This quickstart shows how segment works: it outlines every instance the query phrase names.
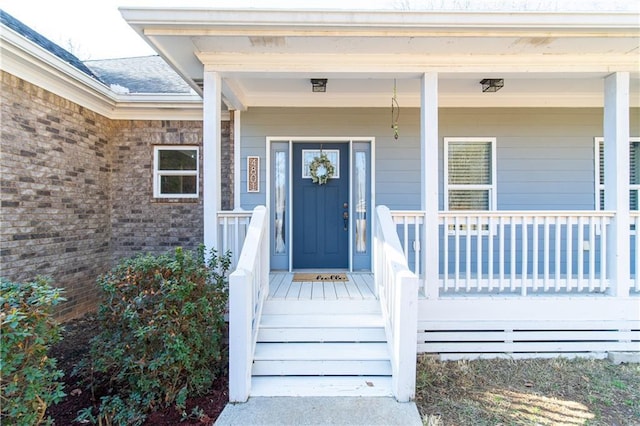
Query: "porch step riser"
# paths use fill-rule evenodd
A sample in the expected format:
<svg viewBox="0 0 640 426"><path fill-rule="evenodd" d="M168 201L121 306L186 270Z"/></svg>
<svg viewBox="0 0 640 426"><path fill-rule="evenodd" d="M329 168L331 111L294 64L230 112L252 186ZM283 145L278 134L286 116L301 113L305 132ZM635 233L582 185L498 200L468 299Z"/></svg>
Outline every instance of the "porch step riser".
<svg viewBox="0 0 640 426"><path fill-rule="evenodd" d="M258 342L386 342L386 336L383 328L356 328L334 329L303 328L289 329L266 329L260 328L258 336Z"/></svg>
<svg viewBox="0 0 640 426"><path fill-rule="evenodd" d="M259 343L256 347L254 358L255 361L262 360L290 360L294 361L298 360L315 361L328 360L339 361L362 360L390 360L386 343L315 343Z"/></svg>
<svg viewBox="0 0 640 426"><path fill-rule="evenodd" d="M300 314L285 315L263 314L260 323L260 327L272 328L276 327L287 328L293 328L304 327L309 328L313 327L318 328L340 328L363 327L383 327L383 321L380 314L344 314L324 315L316 314L298 315Z"/></svg>
<svg viewBox="0 0 640 426"><path fill-rule="evenodd" d="M391 366L389 361L312 361L304 360L296 361L288 360L286 361L255 361L253 366L252 373L253 376L361 376L365 375L374 376L387 376L391 375Z"/></svg>
<svg viewBox="0 0 640 426"><path fill-rule="evenodd" d="M350 377L337 377L333 376L315 377L266 377L258 376L252 378L251 387L251 395L264 397L275 396L306 397L310 396L321 397L325 396L362 397L388 397L393 396L391 390L391 377L368 376Z"/></svg>
<svg viewBox="0 0 640 426"><path fill-rule="evenodd" d="M316 301L287 301L269 300L265 302L262 311L263 315L311 315L315 314L326 315L363 314L374 314L381 315L381 310L379 301L375 300L364 300Z"/></svg>

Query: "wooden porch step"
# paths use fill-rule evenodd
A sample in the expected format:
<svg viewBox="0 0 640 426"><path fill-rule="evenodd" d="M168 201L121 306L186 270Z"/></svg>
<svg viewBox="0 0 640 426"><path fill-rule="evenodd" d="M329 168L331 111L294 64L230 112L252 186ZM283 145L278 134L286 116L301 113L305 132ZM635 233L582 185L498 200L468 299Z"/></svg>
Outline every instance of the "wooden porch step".
<svg viewBox="0 0 640 426"><path fill-rule="evenodd" d="M251 378L251 396L293 396L299 397L312 396L337 396L388 397L393 396L391 389L391 377L386 376L350 376L338 377L334 376L314 377L280 377L261 376Z"/></svg>
<svg viewBox="0 0 640 426"><path fill-rule="evenodd" d="M258 342L386 342L386 337L381 316L374 314L350 314L348 315L263 315L261 319L258 337Z"/></svg>
<svg viewBox="0 0 640 426"><path fill-rule="evenodd" d="M323 343L328 342L386 342L386 337L384 328L380 327L375 328L367 327L337 328L295 327L290 328L260 328L258 335L258 342L319 342Z"/></svg>
<svg viewBox="0 0 640 426"><path fill-rule="evenodd" d="M377 314L346 314L324 315L281 315L263 314L261 319L260 326L271 328L281 327L294 328L318 328L323 327L336 328L369 327L367 328L379 327L383 327L383 321L381 315Z"/></svg>
<svg viewBox="0 0 640 426"><path fill-rule="evenodd" d="M271 360L294 360L313 361L328 360L332 361L371 360L390 360L386 342L382 343L374 342L376 343L261 343L256 346L254 357L254 361Z"/></svg>
<svg viewBox="0 0 640 426"><path fill-rule="evenodd" d="M390 359L386 342L361 343L257 343L252 370L252 376L328 376L391 375L391 368Z"/></svg>
<svg viewBox="0 0 640 426"><path fill-rule="evenodd" d="M361 376L365 375L388 376L392 374L390 362L387 360L367 360L369 361L355 360L350 361L344 360L317 360L313 361L303 360L285 360L259 361L255 360L252 369L252 375L254 376Z"/></svg>

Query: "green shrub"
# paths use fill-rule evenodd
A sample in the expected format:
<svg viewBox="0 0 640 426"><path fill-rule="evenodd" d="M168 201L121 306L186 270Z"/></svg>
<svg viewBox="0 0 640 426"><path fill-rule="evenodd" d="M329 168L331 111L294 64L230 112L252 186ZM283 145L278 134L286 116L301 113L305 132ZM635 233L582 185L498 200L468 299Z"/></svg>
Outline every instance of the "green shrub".
<svg viewBox="0 0 640 426"><path fill-rule="evenodd" d="M224 315L226 310L228 290L227 272L230 264L230 255L218 256L214 250L206 261L203 247L194 253L177 248L174 253L156 256L146 255L123 261L111 271L97 280L104 294L98 313L101 331L92 341L89 359L83 368L91 377L94 389L99 386L106 389L108 396L103 397L97 416L89 409L81 414L82 419L103 422L107 424L141 424L144 420L145 414L157 408L173 405L184 412L186 397L205 394L226 364L226 353L224 349Z"/></svg>
<svg viewBox="0 0 640 426"><path fill-rule="evenodd" d="M2 330L0 334L0 424L38 425L45 421L48 425L52 421L44 416L47 407L58 402L65 396L62 383L58 381L64 373L56 368L56 359L48 358L47 353L50 346L61 339L61 329L52 317L52 307L65 299L60 296L61 289L51 287L47 279L39 277L35 281L27 283L14 283L0 278L0 317Z"/></svg>

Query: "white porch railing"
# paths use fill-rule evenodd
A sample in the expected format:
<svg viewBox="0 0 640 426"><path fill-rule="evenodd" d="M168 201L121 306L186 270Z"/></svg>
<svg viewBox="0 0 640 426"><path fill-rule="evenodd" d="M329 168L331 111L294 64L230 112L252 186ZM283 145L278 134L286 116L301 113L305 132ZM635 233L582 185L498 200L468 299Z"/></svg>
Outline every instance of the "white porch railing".
<svg viewBox="0 0 640 426"><path fill-rule="evenodd" d="M228 250L231 254L231 263L230 270L234 270L238 262L252 214L250 211L219 211L217 215L218 231L218 249L220 253L226 253Z"/></svg>
<svg viewBox="0 0 640 426"><path fill-rule="evenodd" d="M375 254L375 273L376 291L379 295L391 357L392 371L392 390L397 400L401 402L409 401L414 397L415 391L416 358L417 344L416 339L417 327L418 279L416 275L409 270L389 209L385 206L378 206L376 210L377 220L374 234Z"/></svg>
<svg viewBox="0 0 640 426"><path fill-rule="evenodd" d="M235 271L230 275L229 282L229 398L230 402L244 402L248 399L251 385L251 371L257 338L258 326L263 304L268 294L269 280L269 246L268 217L266 206L259 206L254 209L246 234L246 242L242 248Z"/></svg>
<svg viewBox="0 0 640 426"><path fill-rule="evenodd" d="M640 211L633 211L630 213L631 231L631 249L632 253L631 266L632 288L632 292L640 293L640 240L638 232L640 229Z"/></svg>
<svg viewBox="0 0 640 426"><path fill-rule="evenodd" d="M527 211L461 212L439 212L439 287L441 295L472 292L489 294L504 293L525 295L533 293L549 292L566 293L604 292L611 286L607 278L607 234L613 213L589 211ZM403 252L416 273L420 272L421 246L427 247L429 243L421 244L424 212L393 212L393 219L403 244ZM635 286L640 285L636 276Z"/></svg>

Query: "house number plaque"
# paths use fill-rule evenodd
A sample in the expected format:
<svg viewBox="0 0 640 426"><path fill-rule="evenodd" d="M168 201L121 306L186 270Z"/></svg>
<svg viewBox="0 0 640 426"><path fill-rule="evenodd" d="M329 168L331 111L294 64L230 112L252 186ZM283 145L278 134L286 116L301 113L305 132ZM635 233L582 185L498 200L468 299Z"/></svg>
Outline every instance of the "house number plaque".
<svg viewBox="0 0 640 426"><path fill-rule="evenodd" d="M258 156L247 156L247 192L259 192L259 176L260 172L259 167L259 160L260 160Z"/></svg>

